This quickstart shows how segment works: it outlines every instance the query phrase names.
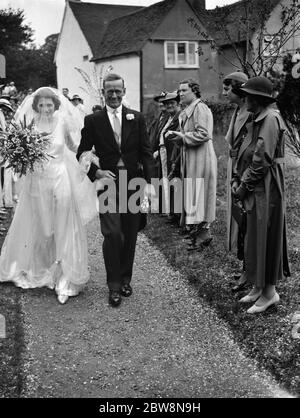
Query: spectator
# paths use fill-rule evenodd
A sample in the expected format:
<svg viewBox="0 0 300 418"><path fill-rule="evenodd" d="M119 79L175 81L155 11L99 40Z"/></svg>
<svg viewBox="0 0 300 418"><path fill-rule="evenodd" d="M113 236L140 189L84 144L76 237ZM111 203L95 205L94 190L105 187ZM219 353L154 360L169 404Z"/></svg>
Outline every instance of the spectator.
<svg viewBox="0 0 300 418"><path fill-rule="evenodd" d="M155 137L156 142L154 146L154 157L158 152L159 168L159 177L163 179L163 190L161 206L161 211L169 216L168 220L172 222L176 219L171 214L171 210L173 214L173 202L171 207L171 201L170 190L168 185L168 181L172 168L172 156L173 158L173 163L176 158L174 154L178 154L178 145L172 142L165 140L165 135L168 130L179 130L179 115L180 111L179 104L180 99L177 91L171 93L167 93L165 97L160 99L160 102L166 107L166 122L161 130L159 136Z"/></svg>
<svg viewBox="0 0 300 418"><path fill-rule="evenodd" d="M245 303L256 302L247 312L252 314L265 311L268 307L279 302L280 298L276 290L277 282L285 276L290 275L287 251L287 245L285 211L284 160L284 134L286 127L280 114L273 106L276 99L272 96L273 85L267 78L258 76L251 79L240 88L246 95L247 110L253 113L254 119L247 130L248 132L239 150L236 165L236 175L232 184L232 190L233 198L242 205L247 212L247 228L244 247L245 261L245 273L247 280L253 287L249 294L243 297L240 302Z"/></svg>
<svg viewBox="0 0 300 418"><path fill-rule="evenodd" d="M101 106L97 104L92 107L92 111L95 115L95 113L102 110L102 106Z"/></svg>
<svg viewBox="0 0 300 418"><path fill-rule="evenodd" d="M86 111L85 113L84 107L82 103L82 98L81 100L80 96L75 94L72 98L71 101L75 108L77 109L78 119L80 122L81 127L83 127L84 121L85 115L86 117Z"/></svg>
<svg viewBox="0 0 300 418"><path fill-rule="evenodd" d="M247 131L246 126L252 119L251 115L247 110L244 93L239 88L248 80L248 76L242 72L235 72L226 76L223 81L223 94L227 99L229 103L236 105L236 108L232 116L228 131L225 138L229 147L229 155L227 169L227 249L230 251L237 251L237 255L239 259L244 261L243 248L244 239L246 224L244 216L235 220L233 215L236 211L232 210L231 187L231 182L236 170L236 162L239 149L243 141ZM246 285L247 281L244 274L245 266L243 266L243 273L239 278L237 284L233 287L233 291L239 291Z"/></svg>
<svg viewBox="0 0 300 418"><path fill-rule="evenodd" d="M154 116L153 120L148 130L149 138L151 147L153 151L153 155L156 162L156 176L160 175L159 174L159 154L157 150L157 144L159 141L159 136L161 131L168 119L168 115L167 114L165 105L160 100L166 96L167 92L163 91L158 95L153 98L154 101L157 105L159 113L157 117Z"/></svg>
<svg viewBox="0 0 300 418"><path fill-rule="evenodd" d="M69 96L69 89L67 88L63 88L62 91L63 95L69 100L71 100Z"/></svg>
<svg viewBox="0 0 300 418"><path fill-rule="evenodd" d="M8 167L6 162L2 160L0 150L0 207L13 207L16 202L17 204L18 198L16 190L17 176L13 173L12 169ZM0 132L5 131L8 124L12 118L13 114L13 109L9 101L5 99L0 99Z"/></svg>
<svg viewBox="0 0 300 418"><path fill-rule="evenodd" d="M181 112L179 119L181 131L171 131L170 129L166 135L170 141L174 141L181 145L182 158L183 164L181 168L182 172L184 197L181 224L189 227L191 242L190 250L199 250L210 244L212 237L210 231L210 224L215 220L216 202L217 162L212 140L213 130L213 117L209 108L202 102L199 84L192 79L186 79L180 82L179 92L182 104L187 107Z"/></svg>

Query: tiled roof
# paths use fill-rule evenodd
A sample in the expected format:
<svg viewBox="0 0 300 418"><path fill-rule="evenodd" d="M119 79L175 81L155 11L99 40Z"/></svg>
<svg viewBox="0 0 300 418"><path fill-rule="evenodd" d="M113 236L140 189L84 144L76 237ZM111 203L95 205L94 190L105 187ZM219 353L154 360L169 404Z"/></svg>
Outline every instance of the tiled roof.
<svg viewBox="0 0 300 418"><path fill-rule="evenodd" d="M233 42L242 42L246 40L247 33L245 20L247 9L251 3L247 0L242 0L227 6L220 7L210 10L201 11L197 13L201 22L206 28L208 33L216 42L220 46L224 46ZM258 27L259 21L259 15L265 4L260 0L253 0L253 10L250 10L251 21L250 24L250 34L253 34ZM269 0L270 10L273 10L281 0ZM226 30L224 30L224 22L226 22ZM226 34L227 31L228 37Z"/></svg>
<svg viewBox="0 0 300 418"><path fill-rule="evenodd" d="M98 45L102 38L107 26L111 20L127 14L137 10L143 9L142 7L132 6L109 5L105 4L89 3L77 1L69 1L70 7L84 35L85 36L93 54L98 50Z"/></svg>
<svg viewBox="0 0 300 418"><path fill-rule="evenodd" d="M151 6L114 20L109 24L102 40L93 59L98 60L109 57L132 53L139 51L142 49L145 43L155 31L159 25L176 3L179 0L164 0Z"/></svg>

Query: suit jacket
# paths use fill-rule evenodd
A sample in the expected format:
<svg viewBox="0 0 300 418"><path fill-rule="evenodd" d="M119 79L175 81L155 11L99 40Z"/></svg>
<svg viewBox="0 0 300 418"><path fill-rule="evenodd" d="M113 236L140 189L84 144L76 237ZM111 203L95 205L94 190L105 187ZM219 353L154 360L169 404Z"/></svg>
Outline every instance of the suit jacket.
<svg viewBox="0 0 300 418"><path fill-rule="evenodd" d="M139 112L127 108L122 105L122 121L121 144L120 149L117 143L109 120L106 107L102 111L86 116L84 122L84 126L81 132L81 141L77 153L77 159L79 159L81 154L86 151L90 151L94 146L102 170L109 170L117 174L117 164L121 157L127 171L129 180L135 177L141 176L140 167L141 163L143 167L144 176L147 182L150 183L155 174L154 161L143 115ZM98 168L96 165L92 164L88 175L92 182L96 179L95 175Z"/></svg>

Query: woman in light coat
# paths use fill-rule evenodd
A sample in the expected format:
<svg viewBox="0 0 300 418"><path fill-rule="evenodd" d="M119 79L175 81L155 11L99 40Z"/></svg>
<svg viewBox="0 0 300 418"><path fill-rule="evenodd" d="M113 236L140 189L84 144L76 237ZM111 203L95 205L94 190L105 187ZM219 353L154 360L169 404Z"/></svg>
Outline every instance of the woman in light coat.
<svg viewBox="0 0 300 418"><path fill-rule="evenodd" d="M213 117L211 112L207 105L201 100L200 87L198 83L191 79L180 81L179 91L181 102L185 107L179 118L181 131L168 131L168 138L182 145L181 151L182 155L181 165L183 184L183 207L181 223L193 227L191 236L192 240L192 245L191 250L200 249L211 242L210 224L215 220L216 204L217 162L212 140L213 134ZM175 133L176 137L172 139Z"/></svg>

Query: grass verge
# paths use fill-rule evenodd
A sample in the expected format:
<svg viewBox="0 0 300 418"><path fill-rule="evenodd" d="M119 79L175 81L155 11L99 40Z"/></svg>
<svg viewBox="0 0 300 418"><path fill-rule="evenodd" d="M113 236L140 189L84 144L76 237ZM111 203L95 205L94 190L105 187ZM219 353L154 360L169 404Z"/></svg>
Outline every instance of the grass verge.
<svg viewBox="0 0 300 418"><path fill-rule="evenodd" d="M221 157L219 161L218 198L217 219L214 223L212 229L214 237L213 243L207 248L201 252L191 253L187 252L187 243L179 233L179 229L166 223L163 217L156 215L150 215L148 225L144 232L162 252L168 261L176 270L180 271L197 290L199 295L215 309L219 316L227 322L231 329L235 339L248 356L257 359L258 363L273 374L277 381L294 395L300 395L300 339L292 338L292 318L295 312L300 310L300 205L299 170L289 172L287 176L287 211L289 246L289 254L292 273L291 277L281 281L277 288L281 298L280 304L276 307L269 308L266 312L256 315L248 315L245 310L252 305L243 306L237 302L247 291L232 294L231 287L234 282L233 275L240 272L241 264L234 255L227 252L225 247L226 235L225 158Z"/></svg>
<svg viewBox="0 0 300 418"><path fill-rule="evenodd" d="M6 324L6 338L0 338L0 398L18 398L21 394L23 378L21 363L21 359L24 343L22 321L22 316L20 306L20 291L11 284L1 283L0 296L0 314L4 316ZM8 213L4 220L1 220L1 228L5 229L0 236L0 247L1 249L5 236L5 232L8 229L11 219L9 210Z"/></svg>

